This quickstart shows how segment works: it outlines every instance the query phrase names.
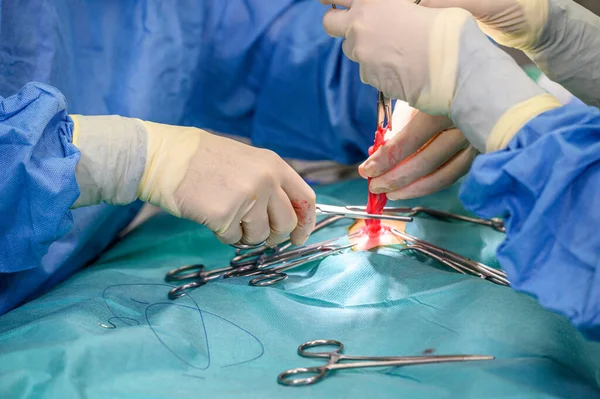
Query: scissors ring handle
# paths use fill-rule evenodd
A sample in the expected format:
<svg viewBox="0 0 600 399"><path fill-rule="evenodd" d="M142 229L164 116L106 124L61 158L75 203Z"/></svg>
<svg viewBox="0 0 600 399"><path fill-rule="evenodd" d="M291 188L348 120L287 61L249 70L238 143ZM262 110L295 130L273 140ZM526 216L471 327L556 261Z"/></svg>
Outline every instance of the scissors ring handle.
<svg viewBox="0 0 600 399"><path fill-rule="evenodd" d="M256 244L247 244L239 242L234 244L231 244L231 246L239 250L243 250L254 249L264 246L266 242L266 240Z"/></svg>
<svg viewBox="0 0 600 399"><path fill-rule="evenodd" d="M169 291L168 295L169 299L173 300L183 296L186 295L188 290L191 290L202 286L206 284L206 280L202 280L200 281L194 281L190 283L184 284L180 286L174 288Z"/></svg>
<svg viewBox="0 0 600 399"><path fill-rule="evenodd" d="M249 285L257 287L268 286L273 285L288 278L288 276L286 273L278 272L270 272L266 271L264 274L249 281Z"/></svg>
<svg viewBox="0 0 600 399"><path fill-rule="evenodd" d="M281 373L277 378L278 382L283 385L290 386L310 385L315 383L323 379L328 371L326 367L309 367L307 368L299 368L291 369ZM313 374L309 376L301 378L289 378L299 374Z"/></svg>
<svg viewBox="0 0 600 399"><path fill-rule="evenodd" d="M339 355L343 351L344 347L343 343L339 341L335 340L323 339L318 340L308 341L299 346L297 351L299 355L303 357L322 358L331 358L332 356ZM330 351L315 352L307 351L307 349L322 346L328 346L336 348Z"/></svg>
<svg viewBox="0 0 600 399"><path fill-rule="evenodd" d="M185 280L193 278L200 278L202 273L205 271L205 266L202 264L193 264L189 265L185 265L174 269L168 272L165 277L165 281L169 282ZM182 274L183 272L187 272L189 271L193 271L186 274Z"/></svg>

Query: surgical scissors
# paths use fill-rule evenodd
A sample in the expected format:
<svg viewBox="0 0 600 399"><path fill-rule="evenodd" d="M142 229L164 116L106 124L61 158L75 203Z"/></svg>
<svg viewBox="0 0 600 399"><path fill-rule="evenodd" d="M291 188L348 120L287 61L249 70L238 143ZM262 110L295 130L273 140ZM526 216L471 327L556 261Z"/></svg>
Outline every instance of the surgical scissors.
<svg viewBox="0 0 600 399"><path fill-rule="evenodd" d="M506 229L502 220L497 218L485 219L467 216L419 206L415 207L388 207L384 208L383 213L385 215L390 215L405 214L406 216L413 217L421 213L434 217L442 219L452 219L490 227L500 232L506 233ZM353 211L365 211L366 208L362 206L347 206L346 209Z"/></svg>
<svg viewBox="0 0 600 399"><path fill-rule="evenodd" d="M441 363L474 361L495 360L494 356L484 355L447 355L425 356L391 356L387 357L369 356L350 356L342 354L344 346L341 342L334 340L316 340L306 342L298 347L298 353L301 357L310 358L320 358L327 359L327 363L321 366L305 367L292 369L285 371L278 376L278 382L283 385L291 386L310 385L320 381L326 377L329 372L346 369L378 367L405 366ZM323 346L334 347L331 351L312 352L306 349L321 347ZM300 378L289 378L299 374L312 374L311 376ZM342 364L341 361L347 361L355 363Z"/></svg>

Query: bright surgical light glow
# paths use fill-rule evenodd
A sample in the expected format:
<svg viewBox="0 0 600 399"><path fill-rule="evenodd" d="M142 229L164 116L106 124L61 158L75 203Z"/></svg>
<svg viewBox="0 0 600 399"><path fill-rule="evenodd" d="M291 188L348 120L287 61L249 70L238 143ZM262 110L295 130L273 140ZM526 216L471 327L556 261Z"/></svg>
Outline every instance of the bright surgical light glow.
<svg viewBox="0 0 600 399"><path fill-rule="evenodd" d="M392 137L406 126L418 111L414 108L410 107L407 102L396 100L393 108L394 108L392 115L392 129L386 133L385 138L386 141Z"/></svg>

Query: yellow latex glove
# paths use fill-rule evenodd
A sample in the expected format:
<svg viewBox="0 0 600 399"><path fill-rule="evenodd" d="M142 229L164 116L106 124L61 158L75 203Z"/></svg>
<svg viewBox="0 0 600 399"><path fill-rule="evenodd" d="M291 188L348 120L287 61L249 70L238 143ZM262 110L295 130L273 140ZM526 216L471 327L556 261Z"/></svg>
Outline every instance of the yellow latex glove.
<svg viewBox="0 0 600 399"><path fill-rule="evenodd" d="M71 115L75 125L73 141L81 152L81 159L75 171L81 194L74 207L105 202L111 204L126 204L138 199L156 205L175 216L193 220L210 228L224 244L237 243L255 244L267 239L267 245L275 245L290 236L294 244L304 244L313 228L315 221L315 195L311 188L280 158L272 152L256 148L194 128L171 126L116 116L89 116Z"/></svg>
<svg viewBox="0 0 600 399"><path fill-rule="evenodd" d="M586 103L600 107L600 18L572 0L422 0L420 4L425 7L438 8L460 7L470 12L478 21L482 30L500 44L522 50L540 67L549 78L565 87L572 93Z"/></svg>

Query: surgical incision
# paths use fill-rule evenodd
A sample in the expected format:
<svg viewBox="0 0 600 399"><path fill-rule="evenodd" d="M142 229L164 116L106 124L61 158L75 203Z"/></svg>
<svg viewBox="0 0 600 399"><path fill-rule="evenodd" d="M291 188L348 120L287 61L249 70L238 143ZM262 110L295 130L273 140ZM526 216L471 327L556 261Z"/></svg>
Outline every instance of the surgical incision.
<svg viewBox="0 0 600 399"><path fill-rule="evenodd" d="M391 232L391 228L395 228L404 231L405 222L395 222L387 221L382 224L381 220L373 219L368 219L364 221L359 221L351 226L349 233L351 243L356 244L354 250L368 250L376 247L401 243L401 240ZM368 200L366 209L367 213L372 214L381 215L387 202L386 194L374 194L369 191L368 196ZM386 141L386 134L392 127L388 124L386 127L379 125L375 135L374 145L369 150L369 156L379 149ZM371 180L369 177L369 184Z"/></svg>
<svg viewBox="0 0 600 399"><path fill-rule="evenodd" d="M351 244L354 244L353 250L358 251L366 251L376 247L402 244L403 239L397 235L393 234L391 230L394 229L403 232L405 232L406 222L394 221L384 221L380 225L376 235L371 236L368 231L371 227L367 225L365 220L357 220L349 229L348 235Z"/></svg>

